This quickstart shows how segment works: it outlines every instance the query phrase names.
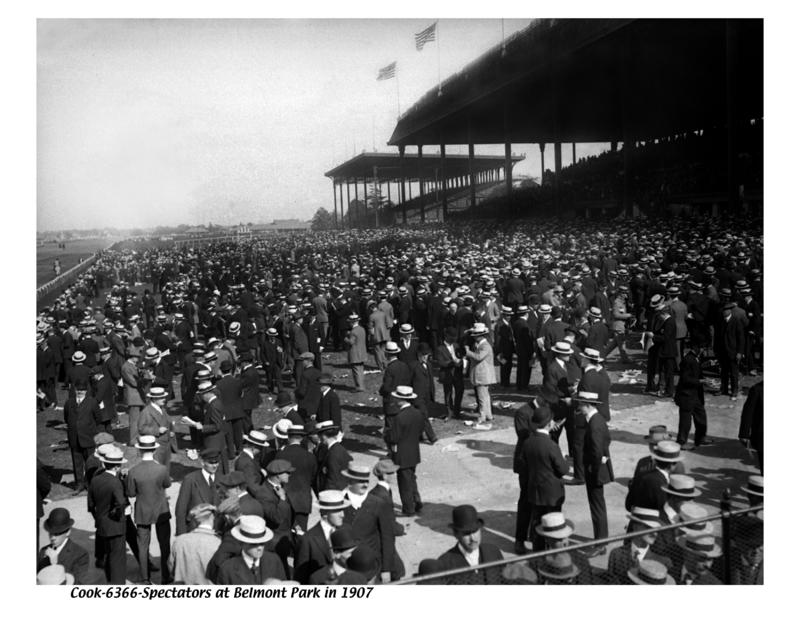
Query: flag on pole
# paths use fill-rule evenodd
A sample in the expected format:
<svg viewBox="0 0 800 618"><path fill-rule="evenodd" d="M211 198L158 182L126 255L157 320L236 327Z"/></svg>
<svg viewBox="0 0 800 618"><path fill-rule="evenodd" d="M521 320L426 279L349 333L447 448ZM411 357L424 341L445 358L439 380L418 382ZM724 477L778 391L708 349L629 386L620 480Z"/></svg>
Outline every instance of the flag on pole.
<svg viewBox="0 0 800 618"><path fill-rule="evenodd" d="M386 80L391 79L395 77L396 65L396 61L380 69L377 77L377 81Z"/></svg>
<svg viewBox="0 0 800 618"><path fill-rule="evenodd" d="M437 22L435 22L420 32L415 34L416 51L421 51L426 43L436 40L436 30Z"/></svg>

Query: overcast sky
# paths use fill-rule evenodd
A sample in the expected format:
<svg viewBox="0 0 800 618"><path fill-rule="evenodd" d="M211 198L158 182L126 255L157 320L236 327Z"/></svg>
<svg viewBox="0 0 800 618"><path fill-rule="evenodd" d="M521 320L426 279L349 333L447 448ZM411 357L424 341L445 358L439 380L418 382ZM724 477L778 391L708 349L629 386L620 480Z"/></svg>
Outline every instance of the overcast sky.
<svg viewBox="0 0 800 618"><path fill-rule="evenodd" d="M361 150L397 151L385 145L396 125L398 106L396 81L375 81L379 68L397 60L401 112L438 84L437 45L430 42L421 53L415 50L413 34L430 25L431 19L311 20L40 20L38 24L38 115L37 226L39 231L110 226L123 228L181 224L268 222L275 218L310 218L319 206L332 209L332 188L324 173ZM445 19L438 24L442 79L461 68L505 37L527 26L531 20ZM529 156L514 172L539 177L539 148L514 145L513 150ZM502 147L477 147L477 153L502 154ZM552 167L552 149L545 165Z"/></svg>

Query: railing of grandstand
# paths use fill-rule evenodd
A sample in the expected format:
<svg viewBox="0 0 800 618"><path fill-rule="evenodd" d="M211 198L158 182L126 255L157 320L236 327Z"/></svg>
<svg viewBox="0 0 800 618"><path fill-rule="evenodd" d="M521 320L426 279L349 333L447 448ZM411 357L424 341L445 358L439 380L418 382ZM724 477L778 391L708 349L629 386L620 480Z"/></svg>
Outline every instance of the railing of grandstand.
<svg viewBox="0 0 800 618"><path fill-rule="evenodd" d="M396 585L420 584L439 585L477 584L481 585L546 584L607 585L645 583L641 578L637 581L637 570L632 557L634 540L647 537L650 544L644 558L665 565L666 583L681 583L690 571L696 578L703 569L693 568L685 542L693 537L685 533L687 526L708 529L702 534L709 534L716 538L716 548L711 553L719 553L706 566L704 578L710 583L725 584L763 584L763 516L757 516L763 505L732 511L723 497L721 512L708 517L586 542L577 543L469 567L429 573L397 581ZM608 567L603 568L590 564L589 559L598 548L607 549Z"/></svg>

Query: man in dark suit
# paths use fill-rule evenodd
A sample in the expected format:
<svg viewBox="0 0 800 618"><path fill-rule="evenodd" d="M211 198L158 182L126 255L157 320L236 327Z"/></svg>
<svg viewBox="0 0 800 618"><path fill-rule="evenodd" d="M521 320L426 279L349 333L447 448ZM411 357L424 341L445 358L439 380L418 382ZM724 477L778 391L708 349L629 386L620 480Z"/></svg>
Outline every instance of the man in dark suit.
<svg viewBox="0 0 800 618"><path fill-rule="evenodd" d="M303 366L295 393L297 400L299 411L305 422L311 418L315 418L318 413L321 397L321 391L319 381L321 373L314 365L314 357L311 352L307 352L301 355Z"/></svg>
<svg viewBox="0 0 800 618"><path fill-rule="evenodd" d="M124 585L126 580L125 542L126 524L126 510L128 502L118 475L121 465L127 462L118 448L113 447L99 456L105 470L93 475L88 494L88 510L94 517L97 535L102 538L105 549L103 553L105 574L108 583L114 585Z"/></svg>
<svg viewBox="0 0 800 618"><path fill-rule="evenodd" d="M312 486L315 481L317 470L317 464L315 456L304 447L302 443L307 433L304 427L299 425L291 425L287 432L288 444L279 450L276 457L290 463L293 468L285 487L287 498L292 508L293 516L292 527L304 531L306 530L309 516L312 508Z"/></svg>
<svg viewBox="0 0 800 618"><path fill-rule="evenodd" d="M88 382L80 381L75 384L75 395L69 397L64 406L64 420L67 426L67 437L72 459L75 483L75 492L78 493L87 489L85 478L85 463L94 448L94 435L98 433L98 425L102 420L101 412L97 402L94 398L88 395Z"/></svg>
<svg viewBox="0 0 800 618"><path fill-rule="evenodd" d="M661 510L667 497L662 488L668 485L670 476L678 462L682 461L683 457L680 446L675 441L665 440L656 444L650 455L655 462L655 469L635 477L631 485L625 501L625 507L629 511L636 507Z"/></svg>
<svg viewBox="0 0 800 618"><path fill-rule="evenodd" d="M347 485L347 480L342 474L346 469L352 457L339 440L340 428L329 421L316 424L322 441L319 448L325 453L318 468L318 481L317 486L321 491L333 489L344 490Z"/></svg>
<svg viewBox="0 0 800 618"><path fill-rule="evenodd" d="M275 552L282 561L288 572L288 557L293 553L292 524L293 517L292 508L287 496L286 487L289 481L290 475L294 470L290 462L280 458L276 458L267 465L265 482L261 486L250 489L251 494L258 500L264 510L264 518L268 526L274 533L274 537L268 544L267 549Z"/></svg>
<svg viewBox="0 0 800 618"><path fill-rule="evenodd" d="M398 467L390 458L381 458L375 465L372 472L376 477L376 483L369 493L372 494L386 502L392 510L392 514L393 528L395 537L402 536L406 534L404 527L396 521L394 513L394 503L392 493L392 489L388 479L392 476L396 474ZM397 555L396 562L402 568L402 562Z"/></svg>
<svg viewBox="0 0 800 618"><path fill-rule="evenodd" d="M476 567L480 564L501 560L503 556L497 546L487 543L482 543L482 530L484 523L483 519L479 518L476 509L471 505L463 505L454 507L450 526L457 541L456 545L436 559L442 564L442 570L448 570L471 566ZM442 583L453 584L486 585L502 583L499 569L481 569L462 574L449 577Z"/></svg>
<svg viewBox="0 0 800 618"><path fill-rule="evenodd" d="M323 373L319 379L319 383L321 391L321 398L316 420L319 422L330 420L339 427L343 427L340 402L339 398L333 387L333 376L329 373Z"/></svg>
<svg viewBox="0 0 800 618"><path fill-rule="evenodd" d="M351 503L345 510L345 524L351 525L356 539L369 547L379 556L381 580L384 583L401 578L396 566L396 560L393 507L377 496L369 493L370 469L366 466L354 465L352 461L343 475L350 481L344 495L345 499Z"/></svg>
<svg viewBox="0 0 800 618"><path fill-rule="evenodd" d="M216 476L220 460L220 452L215 449L205 449L200 453L201 469L190 472L183 478L175 507L176 535L180 535L191 531L196 523L189 515L191 509L200 504L210 504L216 506L220 504L219 495L216 484Z"/></svg>
<svg viewBox="0 0 800 618"><path fill-rule="evenodd" d="M529 309L527 305L522 305L517 308L516 312L517 316L511 324L515 349L517 357L517 373L516 386L518 391L528 390L529 386L531 371L531 362L533 358L534 350L534 334L528 322Z"/></svg>
<svg viewBox="0 0 800 618"><path fill-rule="evenodd" d="M509 388L511 371L513 366L513 358L515 351L514 340L514 336L510 322L513 311L511 307L503 306L501 310L501 318L497 322L494 328L494 348L495 356L500 364L500 386Z"/></svg>
<svg viewBox="0 0 800 618"><path fill-rule="evenodd" d="M686 444L693 421L695 429L694 438L695 448L706 443L707 420L704 404L704 393L702 379L702 371L699 359L699 344L695 341L689 341L688 350L683 359L680 369L680 375L674 399L679 408L679 425L677 439L678 444L682 445Z"/></svg>
<svg viewBox="0 0 800 618"><path fill-rule="evenodd" d="M714 560L722 555L722 550L715 537L708 535L685 535L677 538L676 542L684 551L684 563L680 570L679 578L676 578L679 585L722 585L722 583L712 572Z"/></svg>
<svg viewBox="0 0 800 618"><path fill-rule="evenodd" d="M260 431L252 430L244 438L244 446L241 453L237 458L234 464L234 470L242 472L245 476L247 489L252 492L253 490L261 485L264 479L260 463L262 449L266 448L269 444L267 435Z"/></svg>
<svg viewBox="0 0 800 618"><path fill-rule="evenodd" d="M101 357L104 362L97 366L92 376L92 395L98 403L101 410L101 422L99 428L106 432L111 430L112 424L116 424L117 420L116 401L117 387L109 372L108 361L110 353L108 346L101 349Z"/></svg>
<svg viewBox="0 0 800 618"><path fill-rule="evenodd" d="M434 399L435 389L432 369L430 363L430 348L426 342L420 342L417 347L417 358L409 365L412 375L412 387L417 397L413 403L423 414L425 418L425 437L432 445L437 439L430 422L430 417L434 412L435 403Z"/></svg>
<svg viewBox="0 0 800 618"><path fill-rule="evenodd" d="M261 585L268 579L286 580L287 576L284 566L276 554L265 549L265 545L273 538L273 532L267 527L263 518L251 515L243 515L231 532L232 536L242 544L241 554L230 558L221 564L214 583L221 585Z"/></svg>
<svg viewBox="0 0 800 618"><path fill-rule="evenodd" d="M656 469L656 461L652 455L658 443L665 440L672 440L672 436L668 433L665 425L655 425L650 427L648 436L644 436L648 441L650 454L643 457L638 460L634 470L634 473L628 484L628 488L631 488L635 480L646 473ZM682 461L677 461L671 471L671 473L686 474L685 468Z"/></svg>
<svg viewBox="0 0 800 618"><path fill-rule="evenodd" d="M764 466L763 462L764 444L763 427L764 423L763 416L763 380L762 380L750 388L748 395L743 407L741 416L738 436L741 443L747 448L755 449L758 455L759 461L759 468L762 475Z"/></svg>
<svg viewBox="0 0 800 618"><path fill-rule="evenodd" d="M410 369L406 363L398 359L398 355L400 350L397 344L392 341L388 341L385 350L387 357L387 364L384 371L382 384L379 390L379 394L383 397L383 410L385 415L391 401L391 393L399 386L411 386L412 377Z"/></svg>
<svg viewBox="0 0 800 618"><path fill-rule="evenodd" d="M258 407L261 403L261 396L259 391L260 381L260 376L257 368L253 363L253 355L249 350L245 350L239 356L241 367L240 379L242 386L242 394L241 405L243 410L242 429L244 435L253 429L252 415L252 411ZM234 426L234 441L236 435Z"/></svg>
<svg viewBox="0 0 800 618"><path fill-rule="evenodd" d="M586 360L586 365L583 370L583 374L578 385L578 391L597 393L599 398L598 411L609 424L610 420L610 409L609 405L611 381L602 364L603 359L597 349L586 347L584 352L579 355ZM577 415L574 421L573 471L575 484L583 484L585 478L583 460L583 447L585 438L586 426L582 415Z"/></svg>
<svg viewBox="0 0 800 618"><path fill-rule="evenodd" d="M221 454L221 463L223 475L229 472L229 461L225 434L224 411L213 384L208 381L199 383L197 390L204 403L202 421L195 421L186 417L182 419L184 423L198 430L203 439L203 449L218 450Z"/></svg>
<svg viewBox="0 0 800 618"><path fill-rule="evenodd" d="M457 329L453 327L447 327L444 334L444 342L437 347L435 360L439 368L439 379L443 388L445 405L448 411L448 417L457 420L461 418L461 406L464 390L463 359L463 351L457 343ZM510 374L511 359L508 362Z"/></svg>
<svg viewBox="0 0 800 618"><path fill-rule="evenodd" d="M723 306L722 319L718 324L719 332L715 332L715 352L720 362L721 394L730 395L731 401L737 401L739 388L739 372L738 365L744 355L745 347L745 333L743 323L731 314L737 305L731 301Z"/></svg>
<svg viewBox="0 0 800 618"><path fill-rule="evenodd" d="M626 585L630 582L627 571L637 566L644 559L653 560L662 564L669 570L673 564L670 558L657 554L650 549L656 539L656 532L632 538L610 552L608 564L608 583ZM659 518L659 511L640 507L634 507L633 511L627 515L631 522L627 530L632 533L658 528L663 525Z"/></svg>
<svg viewBox="0 0 800 618"><path fill-rule="evenodd" d="M564 486L561 478L568 473L569 468L558 445L551 439L547 427L552 419L551 410L544 404L533 409L531 424L535 427L522 446L519 467L521 494L518 506L515 551L525 553L524 541L528 538L533 528L538 525L544 514L561 510L565 497ZM534 552L544 549L544 539L536 534L533 544ZM522 503L524 492L525 504Z"/></svg>
<svg viewBox="0 0 800 618"><path fill-rule="evenodd" d="M62 508L54 508L44 523L44 527L49 536L49 544L40 549L37 559L37 572L49 565L59 564L63 566L66 572L72 574L75 579L75 584L86 584L89 565L89 552L69 538L71 530L75 522L70 516L69 510Z"/></svg>
<svg viewBox="0 0 800 618"><path fill-rule="evenodd" d="M608 327L605 324L601 309L598 307L590 307L586 315L589 323L585 344L585 347L591 348L599 351L605 349L608 343L609 335Z"/></svg>
<svg viewBox="0 0 800 618"><path fill-rule="evenodd" d="M333 555L330 540L331 533L342 525L344 520L344 509L350 504L344 499L342 491L334 490L328 490L319 492L319 503L320 521L300 537L294 559L294 578L302 584L308 584L313 573L326 566L330 566L333 562Z"/></svg>
<svg viewBox="0 0 800 618"><path fill-rule="evenodd" d="M587 426L584 447L584 463L587 493L595 539L608 538L608 525L606 508L603 490L604 485L613 481L614 477L613 469L610 458L610 436L606 421L598 411L599 399L597 393L585 392L579 392L575 400L578 405L578 410L584 416ZM592 555L604 554L607 550L605 546L593 550Z"/></svg>
<svg viewBox="0 0 800 618"><path fill-rule="evenodd" d="M142 458L140 462L131 468L126 479L127 493L131 498L135 498L134 517L136 523L140 561L140 579L144 582L150 582L149 553L151 526L155 525L156 534L160 550L162 583L169 583L169 570L168 563L170 552L170 512L165 489L171 486L171 479L167 468L155 461L154 455L158 445L154 436L140 434L136 447L140 452Z"/></svg>
<svg viewBox="0 0 800 618"><path fill-rule="evenodd" d="M219 364L222 377L216 384L223 410L226 427L230 432L233 449L229 449L228 456L232 460L241 451L244 432L244 411L242 403L242 396L243 388L241 380L233 375L234 364L232 360L226 359Z"/></svg>
<svg viewBox="0 0 800 618"><path fill-rule="evenodd" d="M423 506L417 485L416 467L420 462L419 442L425 428L425 419L422 413L409 402L417 397L410 386L398 386L391 396L396 401L389 406L385 439L393 460L398 466L398 487L404 515L413 515L421 511Z"/></svg>

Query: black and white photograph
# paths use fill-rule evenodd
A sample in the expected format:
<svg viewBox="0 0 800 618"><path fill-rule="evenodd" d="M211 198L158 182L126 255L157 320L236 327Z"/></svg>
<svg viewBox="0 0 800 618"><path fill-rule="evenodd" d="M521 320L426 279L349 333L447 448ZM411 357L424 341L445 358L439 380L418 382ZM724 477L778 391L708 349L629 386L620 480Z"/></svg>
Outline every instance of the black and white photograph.
<svg viewBox="0 0 800 618"><path fill-rule="evenodd" d="M19 575L23 584L126 588L146 597L191 598L191 587L243 586L245 599L318 594L368 602L388 586L563 585L764 585L765 20L759 17L534 17L555 7L517 6L511 17L432 17L149 17L35 16L35 21L36 569ZM33 539L21 538L18 552L33 554Z"/></svg>

